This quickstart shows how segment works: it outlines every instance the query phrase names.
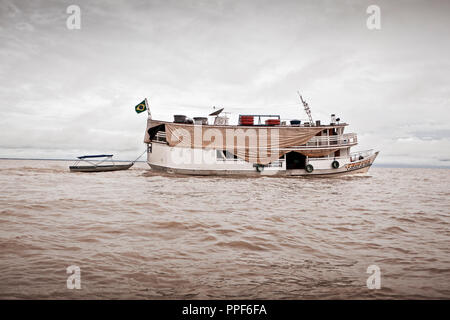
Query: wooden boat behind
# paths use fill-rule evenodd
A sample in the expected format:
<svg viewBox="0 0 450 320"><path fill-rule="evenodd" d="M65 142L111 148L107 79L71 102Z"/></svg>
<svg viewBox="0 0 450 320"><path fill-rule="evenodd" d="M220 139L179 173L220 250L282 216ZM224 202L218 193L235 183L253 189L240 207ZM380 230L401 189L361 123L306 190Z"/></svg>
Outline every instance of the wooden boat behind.
<svg viewBox="0 0 450 320"><path fill-rule="evenodd" d="M133 166L134 162L126 164L115 164L112 159L113 155L88 155L84 156L80 156L73 166L69 166L70 172L100 172L115 171L126 170ZM86 162L88 165L77 165L81 161ZM112 161L112 164L102 164L107 161ZM95 160L99 158L101 160Z"/></svg>

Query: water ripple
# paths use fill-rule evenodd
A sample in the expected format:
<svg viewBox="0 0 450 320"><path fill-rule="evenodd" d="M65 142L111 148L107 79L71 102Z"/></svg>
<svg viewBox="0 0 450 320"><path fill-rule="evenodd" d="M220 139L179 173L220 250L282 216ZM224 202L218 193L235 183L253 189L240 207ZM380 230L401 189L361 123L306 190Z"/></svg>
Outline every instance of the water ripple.
<svg viewBox="0 0 450 320"><path fill-rule="evenodd" d="M390 169L372 168L370 174L345 177L341 179L311 179L266 177L258 179L238 178L172 176L155 174L142 163L127 171L96 174L74 174L67 171L69 163L52 161L3 161L0 166L0 298L17 299L37 298L48 299L56 298L207 299L279 299L332 298L343 299L404 298L450 298L450 231L449 194L450 170L432 169ZM82 270L82 290L68 290L65 286L67 278L66 267L77 264ZM367 266L377 264L382 271L382 289L373 291L366 288Z"/></svg>

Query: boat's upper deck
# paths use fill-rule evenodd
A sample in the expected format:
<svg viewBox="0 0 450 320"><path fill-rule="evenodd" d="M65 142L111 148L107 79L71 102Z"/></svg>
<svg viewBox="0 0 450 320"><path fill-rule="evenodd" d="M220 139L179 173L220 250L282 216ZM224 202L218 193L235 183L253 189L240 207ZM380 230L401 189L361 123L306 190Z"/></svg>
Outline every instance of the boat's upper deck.
<svg viewBox="0 0 450 320"><path fill-rule="evenodd" d="M185 126L199 126L199 125L210 128L246 128L269 128L291 128L295 129L304 128L316 128L326 130L324 129L344 128L350 124L345 123L323 124L315 124L303 123L294 125L282 122L279 124L264 124L266 123L247 125L249 124L217 124L209 123L205 124L195 123L183 123L167 121L149 119L153 124L152 126L159 124L168 124L182 127Z"/></svg>

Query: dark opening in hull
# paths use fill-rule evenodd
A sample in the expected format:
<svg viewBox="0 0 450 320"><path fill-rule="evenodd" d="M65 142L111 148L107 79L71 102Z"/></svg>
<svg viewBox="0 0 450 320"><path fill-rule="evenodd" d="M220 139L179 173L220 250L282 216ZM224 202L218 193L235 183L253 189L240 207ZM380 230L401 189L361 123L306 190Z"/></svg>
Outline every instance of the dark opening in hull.
<svg viewBox="0 0 450 320"><path fill-rule="evenodd" d="M305 169L306 157L306 156L302 154L297 152L292 151L286 154L286 169Z"/></svg>

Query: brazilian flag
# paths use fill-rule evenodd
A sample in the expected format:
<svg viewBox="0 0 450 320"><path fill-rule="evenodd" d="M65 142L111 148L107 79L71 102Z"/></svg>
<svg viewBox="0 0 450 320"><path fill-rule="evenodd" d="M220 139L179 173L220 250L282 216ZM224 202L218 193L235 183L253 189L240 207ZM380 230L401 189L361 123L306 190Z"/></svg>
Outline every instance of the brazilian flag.
<svg viewBox="0 0 450 320"><path fill-rule="evenodd" d="M135 106L135 110L138 114L147 110L146 100L143 100L142 102Z"/></svg>

